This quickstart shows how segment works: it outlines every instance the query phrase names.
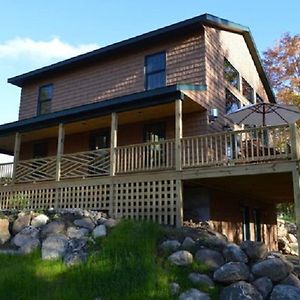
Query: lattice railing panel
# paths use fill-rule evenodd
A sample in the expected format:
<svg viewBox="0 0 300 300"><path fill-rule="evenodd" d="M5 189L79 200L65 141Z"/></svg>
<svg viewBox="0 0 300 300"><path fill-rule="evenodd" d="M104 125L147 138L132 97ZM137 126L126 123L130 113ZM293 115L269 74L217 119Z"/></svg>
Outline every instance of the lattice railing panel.
<svg viewBox="0 0 300 300"><path fill-rule="evenodd" d="M114 189L114 198L115 212L116 216L134 219L151 220L162 224L175 225L176 223L177 210L178 192L176 180L156 180L154 181L124 182L115 184Z"/></svg>
<svg viewBox="0 0 300 300"><path fill-rule="evenodd" d="M110 170L110 149L101 149L99 150L91 151L69 154L62 155L61 164L61 179L68 178L80 178L98 176L104 175L108 175Z"/></svg>
<svg viewBox="0 0 300 300"><path fill-rule="evenodd" d="M47 158L42 158L29 160L19 161L16 172L16 182L29 182L49 180L53 180L55 179L56 171L56 157L45 157Z"/></svg>

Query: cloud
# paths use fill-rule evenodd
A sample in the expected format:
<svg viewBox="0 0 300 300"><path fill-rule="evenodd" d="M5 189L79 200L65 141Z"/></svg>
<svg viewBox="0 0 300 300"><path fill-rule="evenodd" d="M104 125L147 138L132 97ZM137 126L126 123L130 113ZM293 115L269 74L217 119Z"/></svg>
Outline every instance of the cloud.
<svg viewBox="0 0 300 300"><path fill-rule="evenodd" d="M55 37L50 40L46 41L40 41L34 40L30 38L26 38L16 37L16 38L0 43L0 59L29 60L35 63L46 63L68 58L87 52L97 49L100 46L96 44L86 44L72 45L68 43L62 41L59 37Z"/></svg>

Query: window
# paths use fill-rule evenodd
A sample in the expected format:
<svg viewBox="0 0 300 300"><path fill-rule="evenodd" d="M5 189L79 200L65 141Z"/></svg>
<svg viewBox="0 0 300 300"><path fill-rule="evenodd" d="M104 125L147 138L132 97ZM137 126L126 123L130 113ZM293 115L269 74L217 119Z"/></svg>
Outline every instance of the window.
<svg viewBox="0 0 300 300"><path fill-rule="evenodd" d="M226 114L231 113L241 108L241 104L239 100L228 90L226 88Z"/></svg>
<svg viewBox="0 0 300 300"><path fill-rule="evenodd" d="M243 226L242 230L243 236L243 241L245 241L250 240L251 236L250 229L250 211L249 207L244 207L242 213L243 211Z"/></svg>
<svg viewBox="0 0 300 300"><path fill-rule="evenodd" d="M259 103L263 103L264 101L257 93L256 95L256 102Z"/></svg>
<svg viewBox="0 0 300 300"><path fill-rule="evenodd" d="M51 111L51 102L53 95L53 86L54 85L51 84L47 85L40 87L39 91L38 106L38 115L50 113Z"/></svg>
<svg viewBox="0 0 300 300"><path fill-rule="evenodd" d="M242 84L243 90L242 92L244 97L251 103L254 103L254 91L253 89L247 81L243 78L242 80Z"/></svg>
<svg viewBox="0 0 300 300"><path fill-rule="evenodd" d="M233 86L237 89L239 89L239 74L238 72L226 58L224 58L224 79L226 80Z"/></svg>
<svg viewBox="0 0 300 300"><path fill-rule="evenodd" d="M157 88L162 87L166 85L166 54L165 52L162 52L151 55L145 57L145 89L148 90Z"/></svg>
<svg viewBox="0 0 300 300"><path fill-rule="evenodd" d="M145 125L144 130L144 141L147 142L158 142L164 140L165 140L166 136L165 129L165 123L155 123L153 124Z"/></svg>
<svg viewBox="0 0 300 300"><path fill-rule="evenodd" d="M46 142L38 142L40 143L35 143L33 146L33 158L40 158L47 157L48 155L48 143Z"/></svg>

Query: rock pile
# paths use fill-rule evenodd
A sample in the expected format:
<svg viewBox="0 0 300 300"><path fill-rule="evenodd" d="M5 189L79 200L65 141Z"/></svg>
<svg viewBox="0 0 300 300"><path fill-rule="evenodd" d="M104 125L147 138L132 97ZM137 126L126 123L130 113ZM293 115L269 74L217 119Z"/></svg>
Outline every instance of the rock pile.
<svg viewBox="0 0 300 300"><path fill-rule="evenodd" d="M172 294L178 295L180 300L207 300L211 299L208 291L216 287L220 287L220 300L230 300L234 299L243 300L259 300L266 299L277 300L282 299L293 300L300 299L300 281L297 276L293 272L293 266L282 254L274 252L268 252L266 245L259 242L245 241L240 246L228 242L216 234L214 237L212 233L204 238L200 233L200 238L188 236L183 238L165 240L160 246L160 250L164 252L167 256L168 263L184 268L191 265L195 262L206 267L206 273L192 272L187 276L193 288L186 290L182 290L179 282L172 282L170 286Z"/></svg>
<svg viewBox="0 0 300 300"><path fill-rule="evenodd" d="M106 236L108 228L114 227L118 222L113 219L107 218L106 214L99 212L76 209L69 210L49 211L47 213L21 212L16 215L9 214L0 218L0 253L21 254L27 254L38 248L41 248L42 259L48 260L55 259L62 259L69 266L77 264L86 260L87 256L87 244L90 240L92 243L94 238Z"/></svg>
<svg viewBox="0 0 300 300"><path fill-rule="evenodd" d="M283 254L298 255L298 245L296 233L296 225L293 223L279 219L277 220L278 228L278 247L279 249Z"/></svg>

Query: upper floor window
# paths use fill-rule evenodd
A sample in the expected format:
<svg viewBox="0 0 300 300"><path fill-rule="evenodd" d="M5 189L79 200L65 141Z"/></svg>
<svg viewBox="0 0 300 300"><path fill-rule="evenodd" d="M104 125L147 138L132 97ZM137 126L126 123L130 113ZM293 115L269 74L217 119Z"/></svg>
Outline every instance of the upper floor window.
<svg viewBox="0 0 300 300"><path fill-rule="evenodd" d="M162 52L151 55L145 57L145 89L148 90L157 88L162 87L166 85L166 54L165 52Z"/></svg>
<svg viewBox="0 0 300 300"><path fill-rule="evenodd" d="M48 143L46 142L40 142L33 144L33 158L40 158L47 157L48 155Z"/></svg>
<svg viewBox="0 0 300 300"><path fill-rule="evenodd" d="M225 80L226 80L233 86L237 89L239 89L239 74L238 72L229 61L225 58L224 59L224 76Z"/></svg>
<svg viewBox="0 0 300 300"><path fill-rule="evenodd" d="M256 95L256 101L257 103L261 103L265 101L257 94Z"/></svg>
<svg viewBox="0 0 300 300"><path fill-rule="evenodd" d="M226 114L231 113L241 108L241 103L238 98L235 97L230 91L226 89Z"/></svg>
<svg viewBox="0 0 300 300"><path fill-rule="evenodd" d="M243 78L242 80L242 84L243 90L242 92L244 97L251 103L254 103L254 91L253 89L247 81Z"/></svg>
<svg viewBox="0 0 300 300"><path fill-rule="evenodd" d="M39 91L38 106L38 115L49 113L51 112L51 102L53 95L53 86L54 85L51 84L47 85L40 87Z"/></svg>

